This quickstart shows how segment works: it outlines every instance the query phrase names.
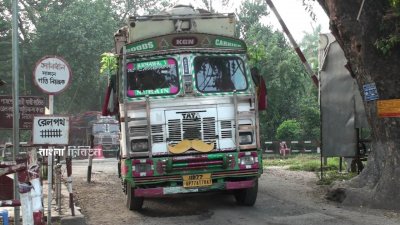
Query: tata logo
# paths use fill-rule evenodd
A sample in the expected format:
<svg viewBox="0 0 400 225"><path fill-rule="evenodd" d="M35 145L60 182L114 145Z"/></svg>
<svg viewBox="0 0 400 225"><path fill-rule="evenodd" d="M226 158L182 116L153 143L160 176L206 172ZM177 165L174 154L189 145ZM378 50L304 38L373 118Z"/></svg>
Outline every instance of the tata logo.
<svg viewBox="0 0 400 225"><path fill-rule="evenodd" d="M178 37L173 39L172 44L175 46L195 46L197 43L197 38L195 37Z"/></svg>
<svg viewBox="0 0 400 225"><path fill-rule="evenodd" d="M200 119L200 116L198 112L191 112L189 113L182 113L183 120L184 119L192 120L196 120Z"/></svg>

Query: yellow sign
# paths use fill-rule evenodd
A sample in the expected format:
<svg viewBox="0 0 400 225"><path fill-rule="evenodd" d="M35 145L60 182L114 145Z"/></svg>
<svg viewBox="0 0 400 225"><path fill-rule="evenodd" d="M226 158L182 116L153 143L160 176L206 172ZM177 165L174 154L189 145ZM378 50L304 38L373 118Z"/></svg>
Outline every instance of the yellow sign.
<svg viewBox="0 0 400 225"><path fill-rule="evenodd" d="M212 183L211 174L199 174L195 175L184 175L183 178L183 187L188 188L195 187L208 186L212 185Z"/></svg>
<svg viewBox="0 0 400 225"><path fill-rule="evenodd" d="M377 101L378 117L400 117L400 99L393 99L389 100L379 100Z"/></svg>

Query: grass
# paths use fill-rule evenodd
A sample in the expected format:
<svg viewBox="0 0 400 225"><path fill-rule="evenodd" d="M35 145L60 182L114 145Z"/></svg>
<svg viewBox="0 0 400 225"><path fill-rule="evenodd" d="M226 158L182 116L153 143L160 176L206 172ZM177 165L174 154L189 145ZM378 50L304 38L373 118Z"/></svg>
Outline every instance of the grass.
<svg viewBox="0 0 400 225"><path fill-rule="evenodd" d="M358 173L341 173L338 171L332 170L330 171L325 171L324 174L323 178L318 181L317 184L320 185L330 185L334 182L336 181L340 181L349 180L358 175L356 174ZM319 176L320 178L320 173Z"/></svg>
<svg viewBox="0 0 400 225"><path fill-rule="evenodd" d="M311 172L320 170L320 154L293 154L287 156L283 158L278 155L273 155L263 160L264 166L288 166L288 170L307 171L311 171ZM323 168L329 170L339 170L339 158L328 158L328 164Z"/></svg>
<svg viewBox="0 0 400 225"><path fill-rule="evenodd" d="M267 158L263 160L264 166L286 166L289 170L298 171L303 171L316 172L319 177L320 173L319 174L321 164L320 154L293 154L287 156L284 158L279 155L271 155L267 156ZM347 180L352 178L358 174L352 173L339 172L339 158L328 158L327 165L323 166L324 173L324 177L317 182L317 184L322 185L328 185L332 184L335 180ZM344 165L343 167L343 171L347 171Z"/></svg>

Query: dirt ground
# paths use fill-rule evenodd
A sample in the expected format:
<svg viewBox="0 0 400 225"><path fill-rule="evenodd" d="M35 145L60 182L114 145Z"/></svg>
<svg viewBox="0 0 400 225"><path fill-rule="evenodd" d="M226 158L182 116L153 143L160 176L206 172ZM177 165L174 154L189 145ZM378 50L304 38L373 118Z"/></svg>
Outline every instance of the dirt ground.
<svg viewBox="0 0 400 225"><path fill-rule="evenodd" d="M314 173L289 171L281 167L270 167L265 169L259 183L258 199L254 207L243 207L237 205L232 195L228 193L214 193L183 195L153 199L145 199L143 210L139 212L129 211L125 206L125 197L122 191L120 181L116 174L116 160L99 160L94 163L93 168L92 183L88 184L86 180L87 163L83 161L75 163L73 172L74 180L74 194L78 204L86 218L87 224L91 225L142 224L218 224L222 225L243 224L269 224L273 225L320 224L328 225L333 224L345 225L362 224L390 225L395 224L400 225L400 212L369 209L361 207L347 207L325 200L326 187L316 185L317 178Z"/></svg>

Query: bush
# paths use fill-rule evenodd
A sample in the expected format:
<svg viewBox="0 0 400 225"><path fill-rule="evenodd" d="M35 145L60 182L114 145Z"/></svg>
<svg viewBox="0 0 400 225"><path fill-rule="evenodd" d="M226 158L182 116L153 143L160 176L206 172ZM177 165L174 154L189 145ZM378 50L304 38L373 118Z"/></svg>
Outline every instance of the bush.
<svg viewBox="0 0 400 225"><path fill-rule="evenodd" d="M294 120L287 120L280 124L278 128L277 127L276 138L278 140L300 140L301 136L301 126L299 122L293 119Z"/></svg>

